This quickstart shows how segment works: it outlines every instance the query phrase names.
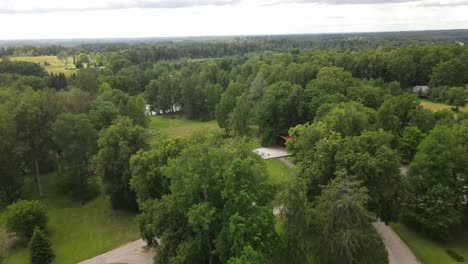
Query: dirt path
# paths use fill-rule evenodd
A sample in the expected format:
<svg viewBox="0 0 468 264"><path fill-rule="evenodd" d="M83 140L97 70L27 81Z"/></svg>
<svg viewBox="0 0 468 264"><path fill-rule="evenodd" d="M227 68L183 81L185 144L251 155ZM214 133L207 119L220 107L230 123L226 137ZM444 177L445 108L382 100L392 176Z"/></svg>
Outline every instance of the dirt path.
<svg viewBox="0 0 468 264"><path fill-rule="evenodd" d="M389 256L389 264L421 264L411 251L395 232L388 226L381 222L377 222L373 224L377 231L382 237Z"/></svg>
<svg viewBox="0 0 468 264"><path fill-rule="evenodd" d="M281 161L287 166L290 168L293 168L295 165L289 160L285 157L281 157L280 159L279 157L280 161Z"/></svg>
<svg viewBox="0 0 468 264"><path fill-rule="evenodd" d="M153 252L150 250L145 248L146 244L142 239L132 242L98 256L92 258L81 262L78 264L113 264L117 263L122 264L153 264Z"/></svg>

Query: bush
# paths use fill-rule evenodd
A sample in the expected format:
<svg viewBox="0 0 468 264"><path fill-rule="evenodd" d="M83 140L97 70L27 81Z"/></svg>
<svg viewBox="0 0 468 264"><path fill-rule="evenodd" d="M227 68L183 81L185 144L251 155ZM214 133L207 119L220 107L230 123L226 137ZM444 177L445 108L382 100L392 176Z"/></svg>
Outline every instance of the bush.
<svg viewBox="0 0 468 264"><path fill-rule="evenodd" d="M464 262L465 260L465 258L464 257L453 250L449 249L447 249L446 252L451 258L458 262Z"/></svg>
<svg viewBox="0 0 468 264"><path fill-rule="evenodd" d="M6 212L5 211L6 227L7 231L14 232L18 235L28 238L32 236L35 227L37 226L44 230L45 230L48 218L47 217L47 209L45 205L38 201L24 201L19 201L8 206Z"/></svg>
<svg viewBox="0 0 468 264"><path fill-rule="evenodd" d="M55 254L53 253L49 242L47 238L43 232L39 227L35 227L31 240L29 244L30 250L30 258L31 264L48 264L52 263L53 259L55 258Z"/></svg>

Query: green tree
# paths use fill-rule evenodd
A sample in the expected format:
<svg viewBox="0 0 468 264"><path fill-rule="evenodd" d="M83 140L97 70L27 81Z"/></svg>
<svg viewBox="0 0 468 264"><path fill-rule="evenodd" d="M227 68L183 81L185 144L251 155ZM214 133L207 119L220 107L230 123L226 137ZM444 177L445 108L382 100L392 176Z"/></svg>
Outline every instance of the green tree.
<svg viewBox="0 0 468 264"><path fill-rule="evenodd" d="M102 177L105 191L110 196L112 208L121 208L131 210L136 210L137 208L135 193L130 188L130 180L131 176L130 165L130 158L141 149L147 148L147 142L145 129L140 126L134 125L130 118L126 117L118 117L110 127L101 132L98 141L99 150L95 159L97 174Z"/></svg>
<svg viewBox="0 0 468 264"><path fill-rule="evenodd" d="M303 263L313 263L313 251L315 238L317 233L316 224L317 218L310 204L307 199L305 181L299 178L289 182L285 183L278 196L278 204L280 204L280 215L282 218L281 224L283 231L282 237L284 242L284 252L283 258L286 263L298 264Z"/></svg>
<svg viewBox="0 0 468 264"><path fill-rule="evenodd" d="M6 105L0 104L0 153L3 153L0 156L0 175L0 206L5 206L15 201L20 198L23 180L23 176L20 170L20 158L18 146L15 118L13 109Z"/></svg>
<svg viewBox="0 0 468 264"><path fill-rule="evenodd" d="M40 227L36 226L33 233L31 240L29 243L30 253L30 264L51 264L55 257L55 255L52 250L49 242L46 236Z"/></svg>
<svg viewBox="0 0 468 264"><path fill-rule="evenodd" d="M410 187L407 205L406 219L417 224L431 236L440 239L448 239L450 234L454 227L461 223L461 214L462 202L464 194L464 185L465 179L461 176L467 173L466 158L464 155L463 145L459 144L451 128L444 126L436 126L419 145L418 150L411 165L410 163L408 182Z"/></svg>
<svg viewBox="0 0 468 264"><path fill-rule="evenodd" d="M74 86L82 90L91 94L96 94L98 90L99 86L97 79L98 79L98 73L97 69L87 68L85 69L80 69L76 75L76 77L73 83Z"/></svg>
<svg viewBox="0 0 468 264"><path fill-rule="evenodd" d="M461 107L463 107L466 103L466 99L468 99L468 93L464 88L460 87L453 87L449 89L447 93L448 97L448 103L454 106L455 106L455 111L458 112L458 108Z"/></svg>
<svg viewBox="0 0 468 264"><path fill-rule="evenodd" d="M55 122L52 126L53 140L56 150L58 158L58 167L59 173L62 177L61 188L64 193L68 193L79 199L89 199L89 190L90 186L88 181L89 165L89 161L97 149L97 132L93 127L91 122L85 114L80 114L74 115L69 113L65 113L58 116Z"/></svg>
<svg viewBox="0 0 468 264"><path fill-rule="evenodd" d="M285 82L280 82L268 87L258 106L257 121L259 127L259 131L262 139L262 143L266 145L274 143L281 134L286 134L290 128L303 122L306 115L306 110L303 99L304 91L302 87Z"/></svg>
<svg viewBox="0 0 468 264"><path fill-rule="evenodd" d="M348 136L359 135L364 130L368 128L375 115L375 111L369 108L364 107L362 104L354 102L345 102L347 103L331 104L325 104L320 107L317 113L315 120L324 122L330 129L339 133L343 136Z"/></svg>
<svg viewBox="0 0 468 264"><path fill-rule="evenodd" d="M27 92L22 95L20 102L16 109L16 122L18 141L22 149L24 160L31 161L33 167L35 172L35 180L39 191L40 197L44 195L42 188L39 161L43 156L47 157L48 152L51 150L52 132L51 127L59 111L59 105L55 93L51 90L43 90L45 91Z"/></svg>
<svg viewBox="0 0 468 264"><path fill-rule="evenodd" d="M169 180L169 193L153 199L139 200L142 213L138 218L143 237L151 245L157 245L156 238L160 238L161 242L156 248L155 263L171 263L202 262L215 263L232 261L253 255L262 262L268 262L278 240L274 228L274 218L269 201L273 191L266 182L265 167L251 151L251 146L242 141L224 140L221 134L205 133L196 135L190 139L176 156L168 161L168 165L157 173L163 173L163 177L153 177L154 170L149 170L147 175L135 174L139 182L135 189L139 197L148 197L147 188L142 187L145 181L147 185L156 186L161 183L151 182L164 180L164 176ZM244 249L250 246L255 253L248 254ZM133 161L141 160L141 156Z"/></svg>
<svg viewBox="0 0 468 264"><path fill-rule="evenodd" d="M57 58L65 64L63 65L67 65L68 59L68 53L65 51L64 50L60 51L57 55Z"/></svg>
<svg viewBox="0 0 468 264"><path fill-rule="evenodd" d="M420 143L424 138L425 137L424 133L420 131L417 127L413 126L409 126L404 129L402 138L401 138L399 146L399 151L405 161L411 162L413 159L417 151L417 148Z"/></svg>
<svg viewBox="0 0 468 264"><path fill-rule="evenodd" d="M249 122L251 115L253 105L250 98L247 94L243 94L236 99L236 103L235 107L229 116L229 126L233 130L236 137L240 136L244 136L248 134L249 130Z"/></svg>
<svg viewBox="0 0 468 264"><path fill-rule="evenodd" d="M364 106L369 107L376 109L382 104L383 100L382 95L383 93L381 88L367 85L362 85L364 86L350 87L347 90L347 94L350 99L359 102L363 104Z"/></svg>
<svg viewBox="0 0 468 264"><path fill-rule="evenodd" d="M342 94L346 94L346 89L353 86L356 82L353 78L351 73L346 71L342 68L336 67L323 67L318 73L315 80L313 80L307 84L307 89L317 89L322 90L329 94L338 93Z"/></svg>
<svg viewBox="0 0 468 264"><path fill-rule="evenodd" d="M215 114L216 119L220 128L223 128L228 135L230 133L231 127L229 123L229 116L232 112L236 106L236 98L242 94L243 88L239 83L235 82L231 82L227 89L222 95L220 100L216 107Z"/></svg>
<svg viewBox="0 0 468 264"><path fill-rule="evenodd" d="M14 232L18 235L25 237L29 239L33 234L34 228L38 227L45 230L47 223L48 219L47 214L47 209L45 205L38 201L29 201L23 200L12 204L8 206L5 212L5 225L8 231Z"/></svg>
<svg viewBox="0 0 468 264"><path fill-rule="evenodd" d="M80 53L78 56L78 62L89 64L90 62L88 55L84 53Z"/></svg>
<svg viewBox="0 0 468 264"><path fill-rule="evenodd" d="M419 129L424 133L428 133L435 125L436 121L434 113L431 110L422 108L423 107L419 107L409 112L410 119L408 123L408 124L412 126L415 126Z"/></svg>
<svg viewBox="0 0 468 264"><path fill-rule="evenodd" d="M318 199L316 208L318 213L320 238L319 239L319 249L317 253L317 259L318 263L354 263L358 264L365 263L373 264L378 263L388 263L387 253L380 237L370 222L374 220L366 208L366 204L369 197L367 196L366 189L360 186L360 183L353 179L347 179L341 176L333 180L323 189L322 194Z"/></svg>
<svg viewBox="0 0 468 264"><path fill-rule="evenodd" d="M431 87L444 86L461 86L464 84L465 74L467 70L465 64L458 58L454 58L454 59L447 61L442 62L436 65L432 70L432 75L429 84Z"/></svg>
<svg viewBox="0 0 468 264"><path fill-rule="evenodd" d="M416 95L410 95L406 94L401 96L393 97L385 101L379 108L377 112L377 123L378 127L382 128L387 131L392 132L395 134L400 134L403 129L407 126L409 121L410 121L411 115L410 116L411 111L419 107L419 100Z"/></svg>

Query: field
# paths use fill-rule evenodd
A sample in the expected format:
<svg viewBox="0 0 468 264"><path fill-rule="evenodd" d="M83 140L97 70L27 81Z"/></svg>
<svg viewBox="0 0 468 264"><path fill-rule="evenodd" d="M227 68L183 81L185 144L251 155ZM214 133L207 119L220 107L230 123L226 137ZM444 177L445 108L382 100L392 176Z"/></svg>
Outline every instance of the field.
<svg viewBox="0 0 468 264"><path fill-rule="evenodd" d="M21 61L32 62L37 63L43 65L47 72L57 74L61 72L65 74L67 77L77 72L74 66L73 66L69 57L67 66L55 56L24 56L22 57L11 57L10 59L14 61ZM49 65L44 65L47 64Z"/></svg>
<svg viewBox="0 0 468 264"><path fill-rule="evenodd" d="M269 181L273 184L280 184L291 179L293 177L294 177L292 169L288 167L282 162L278 159L271 159L265 161L267 166L267 170L270 176Z"/></svg>
<svg viewBox="0 0 468 264"><path fill-rule="evenodd" d="M421 106L434 112L438 111L447 110L451 110L452 108L452 106L445 104L441 103L437 103L427 100L422 100L421 102ZM462 112L468 113L468 106L463 106L465 107L459 107L459 111Z"/></svg>
<svg viewBox="0 0 468 264"><path fill-rule="evenodd" d="M65 264L74 263L94 256L107 251L129 241L135 240L139 238L139 234L137 226L134 220L134 215L118 211L114 211L110 209L109 201L102 195L85 205L81 205L56 192L56 174L50 174L43 177L44 184L45 196L42 200L47 206L49 219L48 228L48 235L50 239L53 250L57 256L53 264ZM10 249L6 254L6 258L4 263L29 263L29 251L24 243L19 243L15 249ZM26 199L38 199L37 192L33 183L29 181L26 185L24 193L33 195L23 197Z"/></svg>
<svg viewBox="0 0 468 264"><path fill-rule="evenodd" d="M214 129L219 129L218 125L217 125L216 121L212 121L202 122L198 121L179 118L175 118L160 116L151 116L151 121L149 127L153 129L157 129L163 131L168 135L172 137L173 136L178 136L182 137L189 136L196 131L204 131Z"/></svg>
<svg viewBox="0 0 468 264"><path fill-rule="evenodd" d="M443 244L437 243L407 227L403 224L391 224L392 228L408 246L420 261L424 264L456 264L461 262L457 262L447 255L445 251L447 249L451 249L468 259L468 231L461 232L463 233L451 243ZM462 263L468 263L467 261Z"/></svg>

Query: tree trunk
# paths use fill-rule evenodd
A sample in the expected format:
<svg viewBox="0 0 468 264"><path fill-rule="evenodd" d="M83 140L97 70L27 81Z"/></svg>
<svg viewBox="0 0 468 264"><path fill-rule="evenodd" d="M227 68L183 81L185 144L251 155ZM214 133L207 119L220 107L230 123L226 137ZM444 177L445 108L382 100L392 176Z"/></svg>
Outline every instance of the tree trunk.
<svg viewBox="0 0 468 264"><path fill-rule="evenodd" d="M209 234L209 230L208 229L207 238L207 244L209 252L209 264L213 264L214 263L214 259L212 253L213 250L212 247Z"/></svg>
<svg viewBox="0 0 468 264"><path fill-rule="evenodd" d="M34 158L35 169L36 173L36 183L37 183L40 196L41 197L43 197L44 196L42 186L40 174L39 167L38 163L37 158Z"/></svg>

